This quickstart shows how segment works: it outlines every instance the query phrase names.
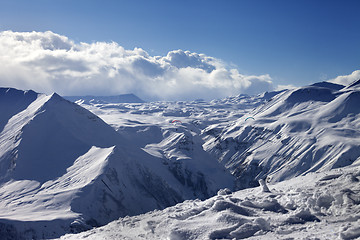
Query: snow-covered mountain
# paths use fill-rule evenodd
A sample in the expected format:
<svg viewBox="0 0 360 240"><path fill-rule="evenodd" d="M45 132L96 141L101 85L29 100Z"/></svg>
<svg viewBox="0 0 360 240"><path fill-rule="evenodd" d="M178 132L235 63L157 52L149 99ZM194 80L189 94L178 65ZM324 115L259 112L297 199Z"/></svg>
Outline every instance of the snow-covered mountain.
<svg viewBox="0 0 360 240"><path fill-rule="evenodd" d="M238 178L237 187L246 189L235 192L225 189L219 191L217 195L204 201L190 200L161 211L152 211L142 215L122 218L103 227L90 230L80 234L63 236L62 239L188 239L356 239L360 237L360 152L359 92L356 85L345 87L323 83L281 92L269 93L253 97L241 95L211 102L185 103L149 103L145 105L119 105L110 107L105 105L87 106L91 111L95 112L124 136L129 136L130 132L137 132L144 136L157 133L155 129L164 127L171 129L168 125L174 118L183 122L175 127L177 132L191 132L196 144L202 144L203 150L210 153L229 169ZM163 149L167 155L173 150L171 143L178 142L177 138L168 138L159 144L139 142L146 149ZM178 156L185 152L183 148L177 147ZM260 183L260 187L248 188Z"/></svg>
<svg viewBox="0 0 360 240"><path fill-rule="evenodd" d="M321 219L321 214L332 216L344 215L334 226L339 227L341 221L351 222L347 228L335 233L346 237L356 236L358 229L351 227L360 218L345 219L345 196L349 195L355 207L350 209L358 214L359 195L357 185L360 156L360 95L358 82L345 86L323 82L308 86L282 91L264 93L256 96L240 95L212 101L131 103L96 101L79 101L72 103L55 94L49 96L29 91L25 92L13 89L0 89L0 111L4 113L0 118L0 209L0 237L10 232L14 238L50 238L72 231L76 232L107 223L120 217L130 216L164 208L186 200L199 198L206 201L189 201L171 208L142 215L122 218L98 231L114 231L115 235L98 233L97 229L80 236L68 236L74 238L94 235L93 239L112 239L113 236L126 239L138 238L203 239L256 237L273 232L268 236L275 238L286 232L295 237L294 225L309 220L330 221L330 217ZM258 186L259 180L268 182L278 190L258 195L256 188L229 194L229 190L221 190L218 197L210 198L221 188L227 188L231 191ZM340 179L350 174L349 191ZM130 233L118 232L113 229L115 225ZM333 186L335 190L323 197L319 197ZM301 197L312 199L312 203L300 202ZM334 177L327 177L330 182L319 180L327 174ZM306 184L316 183L311 189L306 189ZM335 208L341 208L344 213L336 212ZM295 199L289 192L294 191Z"/></svg>
<svg viewBox="0 0 360 240"><path fill-rule="evenodd" d="M318 87L313 85L294 89L277 94L268 102L252 110L242 117L221 128L214 124L204 129L203 134L207 140L203 146L206 151L210 152L217 158L239 178L238 187L243 188L251 186L256 186L259 179L267 177L269 181L279 181L310 172L327 170L359 163L360 149L360 108L358 104L360 100L360 91L353 88L346 88L342 90L336 90L326 87Z"/></svg>
<svg viewBox="0 0 360 240"><path fill-rule="evenodd" d="M140 214L155 209L162 209L188 199L199 198L204 199L215 194L221 187L233 187L233 177L213 158L200 148L190 149L187 157L166 158L161 156L162 151L149 147L143 149L129 141L101 119L92 113L78 105L62 98L56 94L48 95L10 89L1 89L1 107L0 160L0 239L6 237L10 239L38 239L56 237L67 232L84 230L91 227L105 224L121 216ZM191 144L182 133L163 132L166 137L179 139L168 148L177 156L174 145L183 146ZM203 156L198 159L193 156Z"/></svg>
<svg viewBox="0 0 360 240"><path fill-rule="evenodd" d="M154 146L155 142L142 142L142 137L146 135L160 136L155 143L165 140L159 135L160 129L166 129L170 122L175 119L182 121L180 132L196 140L196 145L202 144L202 149L209 153L220 162L237 177L237 185L239 189L258 185L258 180L267 177L269 181L279 181L310 172L320 170L324 170L346 166L357 162L360 155L360 127L359 108L357 104L360 100L356 82L347 87L327 82L322 82L308 86L282 91L266 93L256 96L241 95L208 102L199 101L189 102L165 102L138 104L110 104L82 105L109 123L122 135L134 140L141 147L150 148ZM174 138L166 141L175 142Z"/></svg>

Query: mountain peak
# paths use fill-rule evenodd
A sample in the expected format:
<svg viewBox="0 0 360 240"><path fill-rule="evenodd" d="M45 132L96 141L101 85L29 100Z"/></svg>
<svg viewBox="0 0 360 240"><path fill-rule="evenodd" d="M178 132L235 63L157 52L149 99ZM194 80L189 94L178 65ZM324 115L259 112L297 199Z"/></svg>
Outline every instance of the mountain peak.
<svg viewBox="0 0 360 240"><path fill-rule="evenodd" d="M50 101L65 101L65 99L59 95L55 92L51 94L49 100Z"/></svg>
<svg viewBox="0 0 360 240"><path fill-rule="evenodd" d="M338 84L325 81L321 82L318 82L311 85L309 86L322 87L327 88L335 90L339 90L345 87L346 86Z"/></svg>

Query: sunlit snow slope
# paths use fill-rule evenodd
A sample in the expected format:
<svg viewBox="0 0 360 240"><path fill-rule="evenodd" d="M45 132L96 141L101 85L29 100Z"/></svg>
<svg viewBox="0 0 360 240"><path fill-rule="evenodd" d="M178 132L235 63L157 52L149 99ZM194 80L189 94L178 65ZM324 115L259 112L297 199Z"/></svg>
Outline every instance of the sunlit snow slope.
<svg viewBox="0 0 360 240"><path fill-rule="evenodd" d="M230 122L228 126L219 128L215 124L208 127L202 132L207 139L203 146L206 151L211 153L239 178L238 187L242 188L252 186L256 186L259 179L265 178L269 181L278 181L315 171L320 171L343 167L358 163L360 159L360 90L353 88L346 88L342 90L336 90L328 87L316 86L307 86L283 92L277 95L264 104L250 111L240 119Z"/></svg>

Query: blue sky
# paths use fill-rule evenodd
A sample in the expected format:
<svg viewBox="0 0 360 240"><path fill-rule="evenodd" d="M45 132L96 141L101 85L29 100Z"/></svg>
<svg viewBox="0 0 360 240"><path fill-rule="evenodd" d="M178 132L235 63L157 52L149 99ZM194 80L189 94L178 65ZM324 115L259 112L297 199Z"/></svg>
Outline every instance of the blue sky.
<svg viewBox="0 0 360 240"><path fill-rule="evenodd" d="M103 0L99 1L81 0L41 0L28 1L9 0L0 2L0 31L10 30L15 32L32 31L43 32L48 30L66 37L78 43L110 42L114 41L126 49L141 48L153 56L164 56L170 51L179 49L197 53L202 53L221 60L244 75L260 75L269 74L274 85L291 85L300 86L349 74L358 69L360 60L360 18L358 12L360 8L360 1L304 0L300 1L288 0L260 1L252 0L192 1L186 0L178 1L166 0L158 1L141 0L117 1Z"/></svg>

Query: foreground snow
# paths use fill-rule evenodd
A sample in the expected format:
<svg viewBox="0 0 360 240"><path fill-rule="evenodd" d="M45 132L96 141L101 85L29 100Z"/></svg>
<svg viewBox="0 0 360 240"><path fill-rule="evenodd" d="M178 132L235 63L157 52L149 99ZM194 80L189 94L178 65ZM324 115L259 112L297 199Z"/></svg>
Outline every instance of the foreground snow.
<svg viewBox="0 0 360 240"><path fill-rule="evenodd" d="M60 238L64 240L83 239L181 239L241 239L245 238L252 239L354 239L360 237L360 165L318 173L310 173L305 176L295 178L269 186L270 192L266 192L266 188L260 187L247 189L232 193L226 189L219 191L217 196L204 201L196 200L189 200L160 211L153 211L142 215L121 218L103 227L74 235L66 235Z"/></svg>

